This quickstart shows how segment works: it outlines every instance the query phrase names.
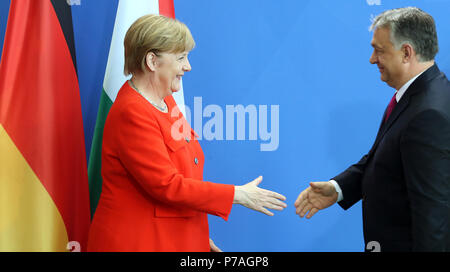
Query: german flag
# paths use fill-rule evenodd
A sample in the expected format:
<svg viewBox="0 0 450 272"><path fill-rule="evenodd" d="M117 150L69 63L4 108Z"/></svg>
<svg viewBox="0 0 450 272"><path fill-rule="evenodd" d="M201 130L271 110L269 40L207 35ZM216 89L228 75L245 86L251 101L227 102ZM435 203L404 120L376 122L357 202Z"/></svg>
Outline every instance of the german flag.
<svg viewBox="0 0 450 272"><path fill-rule="evenodd" d="M85 250L90 219L88 181L81 106L76 67L71 8L65 0L12 0L11 3L0 66L0 251L69 251L68 245L80 245L77 249Z"/></svg>

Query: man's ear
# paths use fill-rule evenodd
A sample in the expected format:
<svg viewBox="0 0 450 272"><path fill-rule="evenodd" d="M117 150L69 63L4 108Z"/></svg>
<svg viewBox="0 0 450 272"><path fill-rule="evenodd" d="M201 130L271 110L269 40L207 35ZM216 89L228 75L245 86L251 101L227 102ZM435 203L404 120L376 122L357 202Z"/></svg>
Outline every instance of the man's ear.
<svg viewBox="0 0 450 272"><path fill-rule="evenodd" d="M415 52L413 48L410 44L406 43L404 44L403 44L401 49L403 56L403 62L406 63L410 62L411 61L413 56L415 56Z"/></svg>
<svg viewBox="0 0 450 272"><path fill-rule="evenodd" d="M146 56L146 64L150 71L154 72L156 70L157 64L157 58L156 54L152 52L148 52Z"/></svg>

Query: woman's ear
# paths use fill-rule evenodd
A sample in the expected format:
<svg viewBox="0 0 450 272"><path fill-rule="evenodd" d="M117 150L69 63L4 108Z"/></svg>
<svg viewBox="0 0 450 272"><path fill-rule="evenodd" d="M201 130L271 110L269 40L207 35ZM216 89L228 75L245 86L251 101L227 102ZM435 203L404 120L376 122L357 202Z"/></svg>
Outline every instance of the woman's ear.
<svg viewBox="0 0 450 272"><path fill-rule="evenodd" d="M149 69L149 70L154 72L156 70L157 62L157 58L156 54L152 52L148 52L146 56L146 64Z"/></svg>

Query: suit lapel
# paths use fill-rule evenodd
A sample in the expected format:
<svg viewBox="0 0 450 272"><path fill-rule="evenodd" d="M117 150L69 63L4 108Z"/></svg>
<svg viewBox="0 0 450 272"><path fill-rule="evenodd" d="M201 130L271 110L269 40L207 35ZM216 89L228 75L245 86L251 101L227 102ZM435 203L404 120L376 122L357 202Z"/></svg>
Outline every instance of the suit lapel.
<svg viewBox="0 0 450 272"><path fill-rule="evenodd" d="M376 150L377 147L379 143L387 132L392 126L399 117L404 110L408 107L410 96L405 93L397 105L396 105L391 114L386 122L381 121L383 122L378 132L372 151ZM383 119L384 121L384 117L383 115Z"/></svg>
<svg viewBox="0 0 450 272"><path fill-rule="evenodd" d="M369 153L369 155L372 155L388 130L392 127L403 111L408 107L410 100L411 96L425 89L428 81L434 78L440 74L440 70L438 68L436 64L435 64L417 78L411 85L407 90L393 110L387 121L382 123L379 130L374 144L372 148ZM382 120L384 120L384 115Z"/></svg>

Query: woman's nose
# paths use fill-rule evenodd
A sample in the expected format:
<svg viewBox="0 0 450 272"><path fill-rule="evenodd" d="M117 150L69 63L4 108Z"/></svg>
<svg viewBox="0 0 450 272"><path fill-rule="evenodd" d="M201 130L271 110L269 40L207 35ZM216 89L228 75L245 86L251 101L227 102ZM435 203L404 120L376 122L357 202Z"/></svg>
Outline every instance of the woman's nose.
<svg viewBox="0 0 450 272"><path fill-rule="evenodd" d="M191 71L191 66L189 61L187 57L186 56L186 60L184 64L183 65L183 70L186 71Z"/></svg>

